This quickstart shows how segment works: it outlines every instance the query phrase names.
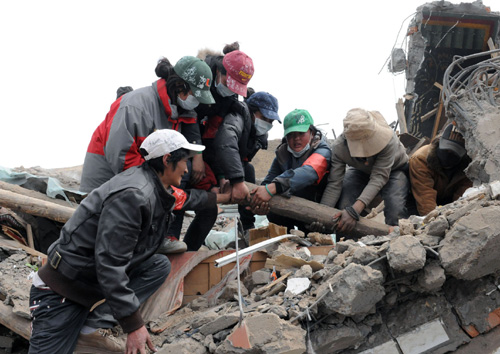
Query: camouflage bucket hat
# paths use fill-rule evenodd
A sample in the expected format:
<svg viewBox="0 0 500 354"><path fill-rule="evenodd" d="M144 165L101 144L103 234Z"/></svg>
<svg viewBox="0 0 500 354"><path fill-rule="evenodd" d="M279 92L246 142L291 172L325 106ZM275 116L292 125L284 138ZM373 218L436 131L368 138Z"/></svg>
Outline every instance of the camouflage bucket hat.
<svg viewBox="0 0 500 354"><path fill-rule="evenodd" d="M212 82L212 73L208 65L201 59L191 56L184 56L178 61L174 67L175 73L189 84L191 90L200 103L207 104L213 104L215 101L210 91L210 87Z"/></svg>

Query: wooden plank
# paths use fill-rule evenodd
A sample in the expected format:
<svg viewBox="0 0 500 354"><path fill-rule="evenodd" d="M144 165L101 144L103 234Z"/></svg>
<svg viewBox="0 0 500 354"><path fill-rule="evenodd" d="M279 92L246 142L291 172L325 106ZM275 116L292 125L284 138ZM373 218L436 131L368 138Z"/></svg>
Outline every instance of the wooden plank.
<svg viewBox="0 0 500 354"><path fill-rule="evenodd" d="M0 236L0 246L5 247L7 247L13 249L23 249L28 254L34 256L41 257L42 261L48 257L43 253L35 250L27 246L25 246L18 242L13 240L4 238L5 237Z"/></svg>
<svg viewBox="0 0 500 354"><path fill-rule="evenodd" d="M323 264L316 261L306 261L300 258L284 255L280 255L275 258L269 258L266 262L265 267L272 270L274 266L278 272L285 269L296 268L300 268L304 265L309 265L313 269L311 270L316 271L320 270L324 268Z"/></svg>
<svg viewBox="0 0 500 354"><path fill-rule="evenodd" d="M438 111L435 118L433 130L431 138L431 140L436 136L439 130L440 129L441 129L444 123L444 120L442 123L441 121L444 111L444 105L441 99L438 107Z"/></svg>
<svg viewBox="0 0 500 354"><path fill-rule="evenodd" d="M407 133L407 124L406 119L404 113L404 106L402 98L399 98L397 103L396 104L396 109L399 123L400 129L400 133L402 134Z"/></svg>
<svg viewBox="0 0 500 354"><path fill-rule="evenodd" d="M272 282L254 291L255 293L259 295L264 293L269 290L277 284L280 283L292 274L294 272L288 272Z"/></svg>
<svg viewBox="0 0 500 354"><path fill-rule="evenodd" d="M31 321L25 318L19 316L13 313L13 307L6 305L2 302L0 302L0 323L4 326L28 340L30 339L31 329Z"/></svg>

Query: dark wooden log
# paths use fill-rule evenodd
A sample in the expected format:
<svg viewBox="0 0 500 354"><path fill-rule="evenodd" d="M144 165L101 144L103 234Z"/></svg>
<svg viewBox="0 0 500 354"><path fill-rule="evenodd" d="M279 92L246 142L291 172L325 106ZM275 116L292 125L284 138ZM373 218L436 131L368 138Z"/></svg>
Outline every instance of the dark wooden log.
<svg viewBox="0 0 500 354"><path fill-rule="evenodd" d="M332 219L333 215L339 212L339 210L328 206L310 201L303 198L293 196L289 198L276 195L271 198L269 203L270 209L275 214L291 218L309 224L313 222L321 222L327 229L332 230L335 225ZM389 233L390 226L368 219L362 217L356 224L355 228L347 235L351 237L357 238L369 235L381 236ZM259 186L248 182L245 182L249 189L252 190Z"/></svg>
<svg viewBox="0 0 500 354"><path fill-rule="evenodd" d="M21 211L33 215L47 218L59 222L64 223L71 217L75 210L75 208L63 206L55 203L49 202L1 189L0 190L0 206L8 208L14 211Z"/></svg>

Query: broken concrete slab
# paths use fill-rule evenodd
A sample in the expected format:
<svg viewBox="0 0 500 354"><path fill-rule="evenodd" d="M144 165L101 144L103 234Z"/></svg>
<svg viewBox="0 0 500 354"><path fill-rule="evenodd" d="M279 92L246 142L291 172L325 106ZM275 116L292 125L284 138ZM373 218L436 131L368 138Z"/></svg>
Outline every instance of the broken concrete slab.
<svg viewBox="0 0 500 354"><path fill-rule="evenodd" d="M416 237L409 235L404 235L391 240L387 254L387 257L390 267L398 271L408 272L412 272L423 268L426 260L426 252L423 246Z"/></svg>
<svg viewBox="0 0 500 354"><path fill-rule="evenodd" d="M488 332L493 327L497 324L492 322L491 313L500 307L500 290L497 286L494 280L489 277L485 277L472 281L459 280L452 278L448 280L443 289L448 301L450 302L459 318L462 325L467 332L474 336L474 333L470 331L468 327L473 327L472 331L476 330L477 332L482 333Z"/></svg>
<svg viewBox="0 0 500 354"><path fill-rule="evenodd" d="M474 210L470 214L465 216L458 220L440 244L442 246L439 251L441 262L446 272L459 279L469 280L473 280L495 272L500 270L500 262L498 262L498 256L500 253L500 206L491 206Z"/></svg>
<svg viewBox="0 0 500 354"><path fill-rule="evenodd" d="M205 345L193 339L189 338L184 338L180 340L170 344L164 345L161 349L156 352L159 354L205 354L207 351Z"/></svg>
<svg viewBox="0 0 500 354"><path fill-rule="evenodd" d="M238 312L237 313L229 314L220 316L211 322L207 323L200 327L200 332L205 335L213 334L233 326L238 322L240 317Z"/></svg>
<svg viewBox="0 0 500 354"><path fill-rule="evenodd" d="M382 273L367 266L352 263L324 282L318 289L317 293L319 297L328 292L320 303L327 313L339 313L347 316L370 313L374 310L376 303L382 299L385 294L384 286L382 286L383 278ZM330 285L332 290L330 292Z"/></svg>
<svg viewBox="0 0 500 354"><path fill-rule="evenodd" d="M249 316L245 318L246 327L249 334L249 338L252 350L245 350L233 347L229 341L225 340L216 350L215 354L238 353L272 353L295 354L306 353L306 348L305 341L306 331L299 326L295 326L281 319L275 314L268 313L266 314L257 314L253 316Z"/></svg>
<svg viewBox="0 0 500 354"><path fill-rule="evenodd" d="M338 353L344 349L350 348L360 344L365 338L360 330L355 326L338 325L332 328L313 331L310 336L311 344L315 353L324 354Z"/></svg>
<svg viewBox="0 0 500 354"><path fill-rule="evenodd" d="M444 296L428 296L409 300L396 307L388 309L384 313L385 322L392 336L397 339L402 338L407 341L409 347L414 348L408 343L417 342L425 343L425 338L420 338L427 328L426 324L435 320L439 320L440 326L439 331L444 330L449 340L439 343L438 347L432 349L432 353L438 354L453 351L461 345L470 341L470 339L460 327L456 317L453 313L451 305ZM442 339L445 337L440 335L439 338ZM419 328L419 331L414 331Z"/></svg>
<svg viewBox="0 0 500 354"><path fill-rule="evenodd" d="M302 294L303 293L310 287L311 283L311 281L306 277L302 277L304 278L293 278L288 280L287 282L287 286L285 292L285 297L290 297Z"/></svg>
<svg viewBox="0 0 500 354"><path fill-rule="evenodd" d="M416 354L433 351L447 344L450 340L450 339L444 327L444 324L441 319L435 319L435 320L425 323L414 329L395 338L404 354Z"/></svg>

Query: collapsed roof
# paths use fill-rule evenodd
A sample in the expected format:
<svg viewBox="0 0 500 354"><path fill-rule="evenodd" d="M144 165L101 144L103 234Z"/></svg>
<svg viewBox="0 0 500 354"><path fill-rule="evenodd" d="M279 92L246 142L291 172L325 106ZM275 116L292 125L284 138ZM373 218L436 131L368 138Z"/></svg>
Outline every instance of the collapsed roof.
<svg viewBox="0 0 500 354"><path fill-rule="evenodd" d="M394 49L389 68L392 72L405 71L406 81L406 89L404 105L404 115L408 133L418 138L426 137L433 138L446 122L441 97L441 90L445 71L458 55L462 57L494 49L499 42L500 15L492 11L480 1L469 3L454 4L444 1L436 1L431 3L426 3L418 8L416 14L408 26L406 55L404 49ZM485 59L473 58L466 65L472 65Z"/></svg>

